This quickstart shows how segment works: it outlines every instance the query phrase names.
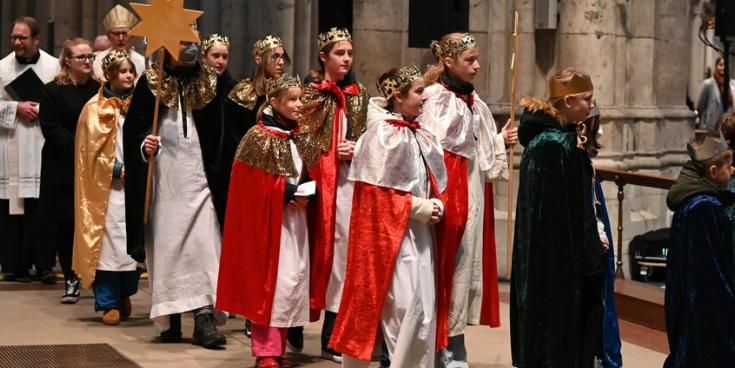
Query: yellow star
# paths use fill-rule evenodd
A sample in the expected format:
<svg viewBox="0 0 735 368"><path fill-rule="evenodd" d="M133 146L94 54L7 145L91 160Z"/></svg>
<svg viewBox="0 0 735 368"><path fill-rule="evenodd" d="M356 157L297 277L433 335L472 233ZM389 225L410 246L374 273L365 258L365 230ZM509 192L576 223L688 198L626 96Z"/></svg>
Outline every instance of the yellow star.
<svg viewBox="0 0 735 368"><path fill-rule="evenodd" d="M162 47L176 60L178 60L180 47L179 42L200 42L198 33L194 30L189 25L204 13L202 11L183 9L183 0L152 0L150 5L138 3L129 3L142 20L128 32L131 36L147 37L146 57L150 55Z"/></svg>

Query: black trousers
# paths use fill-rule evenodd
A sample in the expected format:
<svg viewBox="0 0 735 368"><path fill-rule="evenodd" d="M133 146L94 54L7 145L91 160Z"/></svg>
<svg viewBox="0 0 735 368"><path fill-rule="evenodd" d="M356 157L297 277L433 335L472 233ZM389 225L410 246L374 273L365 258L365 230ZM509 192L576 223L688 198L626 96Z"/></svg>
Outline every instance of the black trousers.
<svg viewBox="0 0 735 368"><path fill-rule="evenodd" d="M602 273L585 276L583 280L581 302L581 309L580 322L581 334L579 362L579 367L593 367L595 357L601 357L602 349L602 333L604 313L603 301L603 280L604 274Z"/></svg>
<svg viewBox="0 0 735 368"><path fill-rule="evenodd" d="M325 310L324 319L321 335L321 347L323 351L329 349L329 341L330 341L335 322L336 322L337 314L329 311Z"/></svg>
<svg viewBox="0 0 735 368"><path fill-rule="evenodd" d="M20 275L27 273L34 264L37 270L50 270L55 262L55 250L45 245L38 234L43 232L39 227L38 214L38 199L24 199L24 215L9 215L9 200L0 200L0 237L0 264L4 273Z"/></svg>
<svg viewBox="0 0 735 368"><path fill-rule="evenodd" d="M58 254L59 261L65 279L68 280L76 278L76 275L72 269L73 237L74 233L74 220L42 220L40 223L43 228L44 234L43 238L45 243Z"/></svg>

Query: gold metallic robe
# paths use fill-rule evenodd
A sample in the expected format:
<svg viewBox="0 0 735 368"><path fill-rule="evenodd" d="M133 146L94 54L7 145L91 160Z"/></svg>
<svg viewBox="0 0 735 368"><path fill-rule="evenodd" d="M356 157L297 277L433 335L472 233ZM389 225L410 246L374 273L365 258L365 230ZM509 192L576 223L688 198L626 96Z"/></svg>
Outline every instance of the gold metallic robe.
<svg viewBox="0 0 735 368"><path fill-rule="evenodd" d="M101 91L86 103L79 118L75 140L75 177L74 196L75 218L73 261L72 268L81 279L83 288L89 288L94 281L105 229L105 223L115 160L115 152L117 133L117 121L121 114L125 115L130 101L130 96L123 101L116 97L106 98Z"/></svg>

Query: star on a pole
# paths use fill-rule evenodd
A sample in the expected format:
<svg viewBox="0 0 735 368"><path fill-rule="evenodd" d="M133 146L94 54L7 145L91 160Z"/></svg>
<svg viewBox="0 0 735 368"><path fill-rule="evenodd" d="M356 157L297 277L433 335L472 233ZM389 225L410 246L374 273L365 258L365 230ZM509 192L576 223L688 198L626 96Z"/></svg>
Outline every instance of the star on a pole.
<svg viewBox="0 0 735 368"><path fill-rule="evenodd" d="M147 38L146 56L149 56L160 48L164 48L174 60L178 60L180 47L179 42L200 42L198 33L194 30L189 25L204 13L201 11L184 9L182 0L152 0L150 5L138 3L130 3L130 5L140 17L141 21L129 31L130 35L143 37Z"/></svg>

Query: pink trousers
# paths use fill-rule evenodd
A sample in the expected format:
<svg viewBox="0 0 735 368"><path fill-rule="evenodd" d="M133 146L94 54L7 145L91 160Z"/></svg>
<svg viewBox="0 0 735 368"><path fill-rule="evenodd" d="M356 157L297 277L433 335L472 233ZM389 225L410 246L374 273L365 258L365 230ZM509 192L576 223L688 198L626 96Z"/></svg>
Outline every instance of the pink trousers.
<svg viewBox="0 0 735 368"><path fill-rule="evenodd" d="M260 325L253 323L251 327L252 334L251 339L252 346L251 350L254 357L279 357L285 354L286 345L287 329Z"/></svg>

